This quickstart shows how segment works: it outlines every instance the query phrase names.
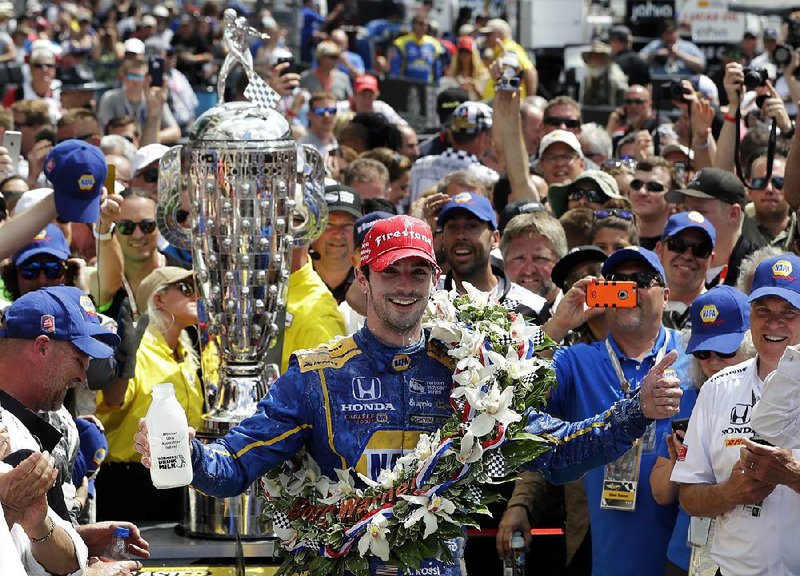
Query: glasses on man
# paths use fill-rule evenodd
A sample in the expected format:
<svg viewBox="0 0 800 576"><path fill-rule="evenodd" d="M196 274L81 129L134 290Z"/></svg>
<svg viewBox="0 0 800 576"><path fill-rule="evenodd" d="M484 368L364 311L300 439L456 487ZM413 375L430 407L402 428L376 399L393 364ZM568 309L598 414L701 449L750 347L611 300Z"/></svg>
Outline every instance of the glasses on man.
<svg viewBox="0 0 800 576"><path fill-rule="evenodd" d="M318 107L313 110L313 114L318 117L322 117L328 115L333 116L337 114L337 107Z"/></svg>
<svg viewBox="0 0 800 576"><path fill-rule="evenodd" d="M18 265L17 269L21 276L26 280L33 280L39 277L43 271L46 278L50 280L54 280L63 278L66 272L67 267L64 262L33 262L26 264Z"/></svg>
<svg viewBox="0 0 800 576"><path fill-rule="evenodd" d="M557 154L549 154L545 153L540 159L540 161L549 162L560 162L569 163L573 162L579 158L578 154L574 152L569 153Z"/></svg>
<svg viewBox="0 0 800 576"><path fill-rule="evenodd" d="M78 136L59 139L56 144L59 144L68 140L74 140L87 141L91 139L97 135L96 133L89 133L82 135Z"/></svg>
<svg viewBox="0 0 800 576"><path fill-rule="evenodd" d="M624 99L623 101L625 105L642 105L647 103L647 100L642 99L630 98L628 99Z"/></svg>
<svg viewBox="0 0 800 576"><path fill-rule="evenodd" d="M757 177L751 179L751 184L750 188L754 190L762 190L766 188L768 184L768 181L766 177ZM784 186L784 177L776 176L771 178L772 187L777 190L782 190Z"/></svg>
<svg viewBox="0 0 800 576"><path fill-rule="evenodd" d="M632 211L627 210L611 209L601 209L599 210L595 210L594 214L596 219L599 220L615 217L626 220L631 221L634 219L634 215Z"/></svg>
<svg viewBox="0 0 800 576"><path fill-rule="evenodd" d="M184 281L180 281L175 283L170 286L176 288L180 291L182 295L186 297L190 297L194 296L195 292L195 288L193 283L188 282Z"/></svg>
<svg viewBox="0 0 800 576"><path fill-rule="evenodd" d="M127 80L132 81L144 81L145 77L145 75L144 74L134 73L128 73L126 77L127 77Z"/></svg>
<svg viewBox="0 0 800 576"><path fill-rule="evenodd" d="M157 168L153 168L144 171L139 174L145 182L151 184L158 182L159 171Z"/></svg>
<svg viewBox="0 0 800 576"><path fill-rule="evenodd" d="M589 203L602 204L608 200L608 198L602 191L595 189L582 189L578 188L570 191L568 198L571 201L578 201L585 197Z"/></svg>
<svg viewBox="0 0 800 576"><path fill-rule="evenodd" d="M673 236L666 239L666 245L668 249L674 252L683 254L688 248L695 257L704 259L709 257L713 250L712 246L706 242L689 242L678 236Z"/></svg>
<svg viewBox="0 0 800 576"><path fill-rule="evenodd" d="M662 184L660 182L654 181L645 182L640 179L634 179L630 182L629 186L631 190L639 190L645 188L647 192L658 193L662 193L666 191L666 187Z"/></svg>
<svg viewBox="0 0 800 576"><path fill-rule="evenodd" d="M31 68L36 69L54 69L55 67L55 63L38 62L36 63L31 64Z"/></svg>
<svg viewBox="0 0 800 576"><path fill-rule="evenodd" d="M542 119L544 124L553 127L557 127L564 126L569 129L575 129L580 128L581 124L580 120L563 117L557 117L553 116Z"/></svg>
<svg viewBox="0 0 800 576"><path fill-rule="evenodd" d="M697 359L700 360L708 360L713 355L721 359L731 359L737 354L737 350L731 353L723 353L715 351L696 351L691 354Z"/></svg>
<svg viewBox="0 0 800 576"><path fill-rule="evenodd" d="M116 231L125 236L133 234L137 226L139 227L143 234L151 234L156 230L157 224L155 220L151 219L143 219L143 220L136 222L129 220L121 220L116 223Z"/></svg>
<svg viewBox="0 0 800 576"><path fill-rule="evenodd" d="M662 280L659 274L653 271L639 271L641 272L629 273L611 273L604 276L605 279L611 281L632 281L636 283L637 288L646 289L653 287L654 282L659 286L663 285Z"/></svg>

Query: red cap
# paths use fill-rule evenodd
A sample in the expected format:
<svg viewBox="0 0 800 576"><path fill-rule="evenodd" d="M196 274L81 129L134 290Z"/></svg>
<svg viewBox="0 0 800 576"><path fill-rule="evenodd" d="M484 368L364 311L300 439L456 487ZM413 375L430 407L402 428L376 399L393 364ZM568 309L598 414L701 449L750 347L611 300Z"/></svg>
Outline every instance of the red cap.
<svg viewBox="0 0 800 576"><path fill-rule="evenodd" d="M457 48L460 49L467 50L471 52L473 51L475 46L474 41L474 37L466 35L458 38L457 44Z"/></svg>
<svg viewBox="0 0 800 576"><path fill-rule="evenodd" d="M355 80L354 87L354 91L357 93L366 90L370 90L376 93L378 92L378 82L376 77L368 74L358 76Z"/></svg>
<svg viewBox="0 0 800 576"><path fill-rule="evenodd" d="M378 221L368 232L364 238L361 248L361 266L369 265L378 272L382 272L385 268L404 258L419 257L429 262L437 270L438 266L434 253L431 228L423 221L407 215L400 215Z"/></svg>

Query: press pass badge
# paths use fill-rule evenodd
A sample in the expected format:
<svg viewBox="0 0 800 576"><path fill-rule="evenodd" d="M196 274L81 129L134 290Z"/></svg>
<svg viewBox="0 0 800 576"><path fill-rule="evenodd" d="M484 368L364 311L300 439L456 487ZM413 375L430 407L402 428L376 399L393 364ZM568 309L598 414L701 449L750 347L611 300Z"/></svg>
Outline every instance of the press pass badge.
<svg viewBox="0 0 800 576"><path fill-rule="evenodd" d="M643 444L641 439L637 439L632 448L617 460L604 466L603 487L600 505L602 509L607 509L623 511L635 511L636 499L638 487L640 467Z"/></svg>
<svg viewBox="0 0 800 576"><path fill-rule="evenodd" d="M717 562L711 558L711 551L716 520L712 519L699 519L702 520L708 520L707 543L703 545L691 545L691 553L688 573L694 576L714 576L717 574L718 566ZM691 523L690 525L690 533L691 531Z"/></svg>

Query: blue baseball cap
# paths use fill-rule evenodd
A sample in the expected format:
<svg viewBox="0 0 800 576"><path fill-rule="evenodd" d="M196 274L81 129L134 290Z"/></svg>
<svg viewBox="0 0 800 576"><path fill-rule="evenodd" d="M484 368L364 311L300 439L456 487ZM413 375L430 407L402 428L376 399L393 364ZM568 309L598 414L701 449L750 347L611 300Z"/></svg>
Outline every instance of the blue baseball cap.
<svg viewBox="0 0 800 576"><path fill-rule="evenodd" d="M89 296L78 288L66 286L44 288L29 292L18 299L7 309L0 333L0 338L34 339L43 334L54 340L69 341L84 353L93 358L109 358L113 353L113 348L121 342L117 335L100 326L96 310Z"/></svg>
<svg viewBox="0 0 800 576"><path fill-rule="evenodd" d="M354 225L354 246L360 246L363 242L364 238L369 230L373 227L378 220L389 218L395 215L388 212L382 211L374 211L376 212L371 212L357 219Z"/></svg>
<svg viewBox="0 0 800 576"><path fill-rule="evenodd" d="M480 220L489 223L493 230L497 230L498 226L497 216L488 197L472 192L462 192L453 196L450 200L441 210L438 216L438 225L442 227L446 224L447 220L453 216L455 212L460 209L468 211Z"/></svg>
<svg viewBox="0 0 800 576"><path fill-rule="evenodd" d="M15 265L24 263L29 259L36 256L44 254L53 256L58 259L63 261L68 259L70 255L70 250L63 233L57 225L50 224L35 236L32 241L12 256L12 261Z"/></svg>
<svg viewBox="0 0 800 576"><path fill-rule="evenodd" d="M99 148L81 140L71 139L56 145L47 155L44 165L44 173L53 186L55 204L59 217L68 222L95 223L100 217L100 195L107 176L107 165L104 155Z"/></svg>
<svg viewBox="0 0 800 576"><path fill-rule="evenodd" d="M727 354L734 353L739 347L746 331L749 327L750 307L748 303L747 296L737 289L726 285L719 285L698 296L693 302L690 308L691 333L686 350L687 355L697 351L711 351Z"/></svg>
<svg viewBox="0 0 800 576"><path fill-rule="evenodd" d="M711 243L712 247L715 247L716 235L716 230L712 223L700 213L695 211L681 212L673 215L669 218L661 236L662 241L683 231L689 229L697 229L704 233Z"/></svg>
<svg viewBox="0 0 800 576"><path fill-rule="evenodd" d="M628 261L635 261L643 263L661 276L662 282L665 282L665 272L661 263L657 255L653 252L647 249L637 246L633 246L620 249L611 254L602 266L602 274L605 275L613 272L617 266Z"/></svg>
<svg viewBox="0 0 800 576"><path fill-rule="evenodd" d="M800 257L793 254L786 253L765 260L758 265L754 274L751 292L748 299L751 303L762 297L769 296L776 296L784 299L796 308L800 308Z"/></svg>
<svg viewBox="0 0 800 576"><path fill-rule="evenodd" d="M79 449L74 463L72 480L74 485L80 486L84 477L92 477L106 458L108 451L108 445L104 434L95 423L83 418L75 418L74 421L79 433Z"/></svg>

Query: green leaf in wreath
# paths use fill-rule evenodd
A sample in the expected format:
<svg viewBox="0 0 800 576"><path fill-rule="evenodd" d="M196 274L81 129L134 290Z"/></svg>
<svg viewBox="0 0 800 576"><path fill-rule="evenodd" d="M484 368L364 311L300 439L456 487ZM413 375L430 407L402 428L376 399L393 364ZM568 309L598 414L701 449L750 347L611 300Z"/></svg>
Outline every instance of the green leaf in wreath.
<svg viewBox="0 0 800 576"><path fill-rule="evenodd" d="M351 572L356 576L369 576L369 565L368 558L362 557L357 553L348 555L344 563L347 570Z"/></svg>
<svg viewBox="0 0 800 576"><path fill-rule="evenodd" d="M393 547L391 551L393 555L395 555L402 565L409 566L415 568L419 568L420 563L424 559L419 549L418 542L412 541L398 547Z"/></svg>

